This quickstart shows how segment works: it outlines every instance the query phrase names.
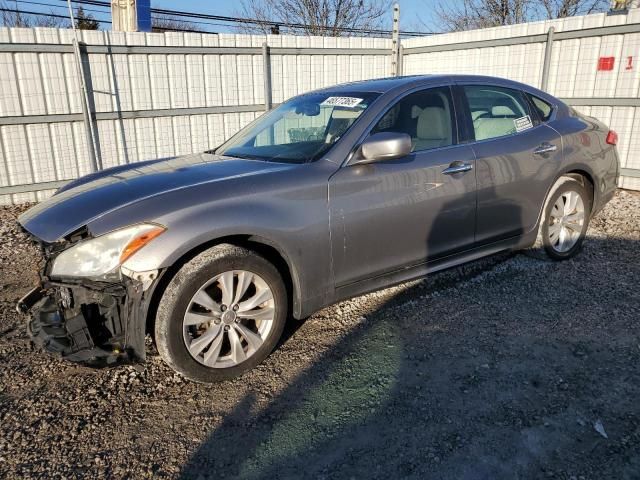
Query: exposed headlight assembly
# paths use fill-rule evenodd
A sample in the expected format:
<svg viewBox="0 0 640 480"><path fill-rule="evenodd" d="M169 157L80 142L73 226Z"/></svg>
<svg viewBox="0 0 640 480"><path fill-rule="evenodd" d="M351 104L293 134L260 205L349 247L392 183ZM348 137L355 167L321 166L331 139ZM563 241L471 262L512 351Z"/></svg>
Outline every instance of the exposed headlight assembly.
<svg viewBox="0 0 640 480"><path fill-rule="evenodd" d="M117 276L119 267L130 257L148 243L165 231L165 227L153 224L139 224L108 233L99 237L84 241L64 251L55 259L50 273L51 277L75 277L92 278L98 280L105 280Z"/></svg>

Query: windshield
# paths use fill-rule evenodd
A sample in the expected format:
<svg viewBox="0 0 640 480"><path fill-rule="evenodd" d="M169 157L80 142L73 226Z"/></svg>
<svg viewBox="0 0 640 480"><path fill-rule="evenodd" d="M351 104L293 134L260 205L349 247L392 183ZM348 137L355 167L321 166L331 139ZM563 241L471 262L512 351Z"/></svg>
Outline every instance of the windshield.
<svg viewBox="0 0 640 480"><path fill-rule="evenodd" d="M337 142L379 94L375 93L328 93L309 94L291 99L247 126L215 151L216 154L245 158L279 162L302 163L314 161L324 154Z"/></svg>

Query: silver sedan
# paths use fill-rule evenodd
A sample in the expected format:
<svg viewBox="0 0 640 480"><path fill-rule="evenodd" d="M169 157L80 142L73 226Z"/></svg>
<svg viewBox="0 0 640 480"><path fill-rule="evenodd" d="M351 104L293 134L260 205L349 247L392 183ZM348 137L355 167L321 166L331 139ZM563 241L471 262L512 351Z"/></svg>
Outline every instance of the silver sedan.
<svg viewBox="0 0 640 480"><path fill-rule="evenodd" d="M532 87L502 79L473 76L416 76L351 83L294 97L253 122L217 149L198 154L116 167L76 180L21 216L19 222L43 247L47 261L38 286L18 303L19 310L30 313L27 327L35 343L70 360L97 365L145 359L145 334L151 334L163 359L178 372L195 381L210 382L234 377L260 363L276 346L288 318L302 319L329 304L505 250L522 249L556 260L568 259L580 251L590 219L613 196L618 177L617 134L595 119L581 115L558 99Z"/></svg>

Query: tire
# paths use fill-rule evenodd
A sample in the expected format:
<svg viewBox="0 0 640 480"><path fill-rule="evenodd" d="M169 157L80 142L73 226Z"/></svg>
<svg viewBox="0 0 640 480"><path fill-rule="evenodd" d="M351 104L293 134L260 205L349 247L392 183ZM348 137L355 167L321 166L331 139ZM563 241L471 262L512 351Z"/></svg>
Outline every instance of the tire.
<svg viewBox="0 0 640 480"><path fill-rule="evenodd" d="M286 322L288 303L286 288L279 272L269 261L251 250L228 244L221 244L202 252L183 266L170 281L159 303L155 324L155 340L161 358L173 369L188 379L203 383L212 383L234 378L253 368L261 362L272 352L281 336ZM250 281L243 294L238 292Z"/></svg>
<svg viewBox="0 0 640 480"><path fill-rule="evenodd" d="M537 258L559 261L571 258L580 251L587 231L591 214L593 200L591 194L581 181L573 177L563 176L555 183L548 195L544 205L541 219L538 228L538 234L534 245L524 251L527 255ZM573 202L577 195L576 208L566 215L556 206ZM570 233L570 237L560 237L561 233L554 234L563 230ZM581 226L574 220L580 217L580 210L582 210ZM565 245L561 242L561 238L567 238ZM558 216L564 216L561 221Z"/></svg>

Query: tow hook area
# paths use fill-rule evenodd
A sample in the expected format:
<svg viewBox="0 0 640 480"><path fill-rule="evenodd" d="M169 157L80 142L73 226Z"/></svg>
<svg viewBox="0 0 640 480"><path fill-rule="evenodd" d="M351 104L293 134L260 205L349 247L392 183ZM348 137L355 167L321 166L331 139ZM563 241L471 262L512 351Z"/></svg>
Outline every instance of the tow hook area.
<svg viewBox="0 0 640 480"><path fill-rule="evenodd" d="M19 300L16 306L17 313L22 314L27 314L35 304L39 302L43 298L45 294L41 286L38 286L33 289L26 295Z"/></svg>
<svg viewBox="0 0 640 480"><path fill-rule="evenodd" d="M139 280L123 276L120 283L102 283L92 282L66 283L47 281L21 299L16 308L21 312L32 311L28 323L28 331L34 344L67 360L95 366L105 366L128 361L145 360L145 329L148 300L146 294L158 278L157 270L153 275L141 275Z"/></svg>

